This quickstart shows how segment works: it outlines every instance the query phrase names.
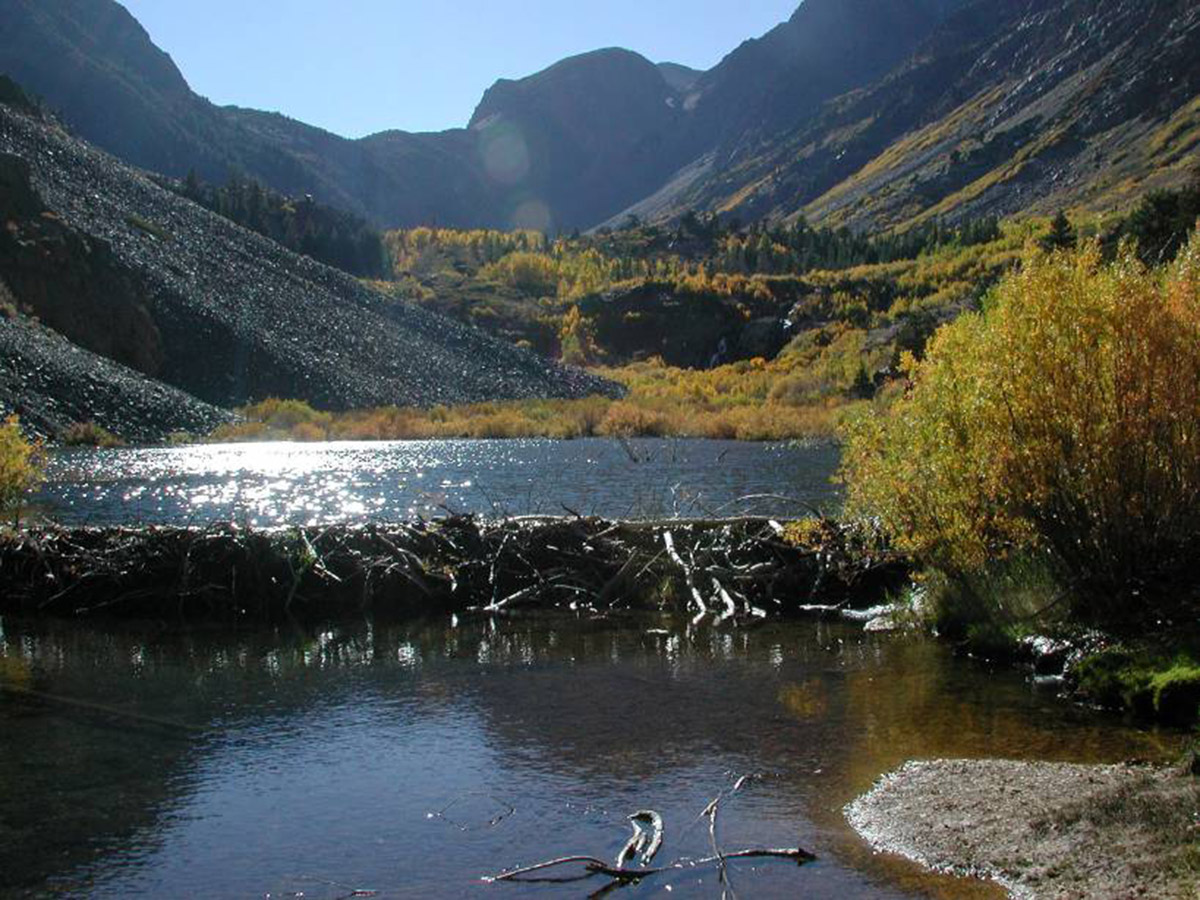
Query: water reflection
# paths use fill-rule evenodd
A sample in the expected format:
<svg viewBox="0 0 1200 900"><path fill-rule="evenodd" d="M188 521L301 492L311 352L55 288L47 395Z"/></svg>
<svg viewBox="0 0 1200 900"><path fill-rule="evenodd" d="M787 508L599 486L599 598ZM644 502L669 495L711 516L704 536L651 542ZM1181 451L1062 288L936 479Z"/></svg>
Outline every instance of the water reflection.
<svg viewBox="0 0 1200 900"><path fill-rule="evenodd" d="M1137 731L1032 690L1021 678L952 658L936 644L869 636L842 626L770 624L751 630L676 630L642 619L587 621L538 619L378 626L368 622L319 629L238 634L95 628L5 620L0 644L0 889L120 897L132 894L345 896L347 886L385 891L384 896L531 895L580 896L579 886L483 886L477 878L501 867L569 852L614 856L628 834L622 818L637 808L655 807L668 821L666 854L705 854L708 845L699 810L740 772L762 775L722 810L722 840L727 846L801 844L822 854L819 863L801 868L777 861L737 866L736 883L747 896L880 897L993 895L990 889L925 875L907 864L874 858L847 832L839 808L881 772L912 756L1004 756L1107 761L1172 754L1178 741L1171 734ZM712 873L683 873L626 890L626 896L650 895L668 884L690 896L715 892Z"/></svg>
<svg viewBox="0 0 1200 900"><path fill-rule="evenodd" d="M808 505L836 506L838 494L829 480L839 460L835 446L767 445L720 441L641 440L624 445L606 440L553 441L540 440L498 441L441 440L374 443L216 445L174 448L65 451L53 455L48 481L36 501L51 515L66 522L113 523L186 523L233 520L259 526L398 519L442 515L447 509L491 514L578 513L622 517L727 514L747 512L797 513ZM782 484L797 504L763 496L777 494Z"/></svg>

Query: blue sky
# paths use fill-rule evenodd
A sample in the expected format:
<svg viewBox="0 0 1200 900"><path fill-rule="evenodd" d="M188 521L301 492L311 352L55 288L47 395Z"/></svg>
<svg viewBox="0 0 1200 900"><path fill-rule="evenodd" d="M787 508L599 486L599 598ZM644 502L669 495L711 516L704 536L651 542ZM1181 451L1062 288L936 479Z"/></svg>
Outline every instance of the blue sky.
<svg viewBox="0 0 1200 900"><path fill-rule="evenodd" d="M500 77L516 78L533 73L566 56L608 46L628 47L652 59L708 69L746 38L757 37L791 15L799 0L543 0L256 0L121 0L159 47L170 53L194 90L216 102L277 111L352 138L388 128L422 131L464 126L484 90Z"/></svg>

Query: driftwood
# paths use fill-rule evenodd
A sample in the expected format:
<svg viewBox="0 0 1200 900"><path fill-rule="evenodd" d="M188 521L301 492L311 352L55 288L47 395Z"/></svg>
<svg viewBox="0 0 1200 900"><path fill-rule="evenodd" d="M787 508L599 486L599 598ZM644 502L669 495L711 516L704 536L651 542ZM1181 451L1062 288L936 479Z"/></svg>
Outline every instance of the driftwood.
<svg viewBox="0 0 1200 900"><path fill-rule="evenodd" d="M482 878L485 883L545 881L576 881L600 875L613 879L612 883L595 896L617 886L669 872L714 865L718 867L723 899L735 900L736 896L729 879L727 861L732 859L761 858L789 859L801 864L814 860L816 856L801 848L747 848L729 851L721 849L717 836L717 817L721 802L735 795L751 777L744 775L736 779L732 787L718 794L705 808L696 819L708 819L711 855L699 858L680 857L669 864L655 867L650 864L662 845L665 830L662 816L654 810L641 810L628 817L634 833L618 854L614 865L592 855L570 855L514 868ZM567 866L582 866L582 874L573 876L551 876L544 873ZM627 865L640 853L637 866ZM647 824L650 828L649 834L638 824Z"/></svg>
<svg viewBox="0 0 1200 900"><path fill-rule="evenodd" d="M803 539L789 538L789 530L773 519L666 520L661 522L618 522L592 518L532 517L490 521L470 516L409 523L257 530L227 524L209 527L78 528L44 527L0 534L0 612L101 615L274 618L329 615L366 609L404 614L475 609L495 613L530 607L600 612L641 608L667 609L714 621L750 621L770 616L803 614L805 607L877 602L884 591L904 583L908 568L869 525L820 520L798 531Z"/></svg>
<svg viewBox="0 0 1200 900"><path fill-rule="evenodd" d="M665 866L644 868L618 868L594 856L580 855L562 857L510 870L494 875L486 876L483 880L488 883L511 881L531 880L528 876L540 871L571 864L582 864L587 873L604 875L623 881L632 881L667 872L710 865L721 860L756 858L771 858L788 859L800 863L810 862L816 859L815 855L801 848L747 848L695 859L682 859Z"/></svg>

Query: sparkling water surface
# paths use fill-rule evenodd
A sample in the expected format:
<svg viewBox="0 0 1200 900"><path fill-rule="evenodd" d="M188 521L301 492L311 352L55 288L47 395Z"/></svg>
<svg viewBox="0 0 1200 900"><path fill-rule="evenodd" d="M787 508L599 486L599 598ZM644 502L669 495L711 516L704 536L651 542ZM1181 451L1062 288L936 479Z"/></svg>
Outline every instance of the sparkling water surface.
<svg viewBox="0 0 1200 900"><path fill-rule="evenodd" d="M840 457L835 445L691 440L568 440L451 440L312 444L282 443L207 445L167 448L62 451L53 454L47 482L35 501L41 511L66 523L200 523L229 520L260 526L408 519L444 515L449 511L499 515L576 513L612 517L706 516L751 513L798 516L815 507L836 509L840 494L831 480Z"/></svg>

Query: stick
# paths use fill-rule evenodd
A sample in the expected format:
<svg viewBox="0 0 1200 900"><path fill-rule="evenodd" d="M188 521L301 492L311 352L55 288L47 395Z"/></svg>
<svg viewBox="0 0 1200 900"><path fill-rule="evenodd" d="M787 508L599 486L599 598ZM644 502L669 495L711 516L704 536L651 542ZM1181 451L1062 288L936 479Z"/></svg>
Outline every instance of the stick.
<svg viewBox="0 0 1200 900"><path fill-rule="evenodd" d="M652 829L652 836L648 845L643 852L640 862L643 867L648 865L661 848L664 834L664 821L661 815L655 810L640 810L630 817L631 821L641 821L648 822Z"/></svg>
<svg viewBox="0 0 1200 900"><path fill-rule="evenodd" d="M631 881L670 871L709 865L718 861L718 857L711 856L693 860L679 860L666 866L647 868L626 869L616 868L595 857L583 855L562 857L484 877L483 881L487 883L522 880L525 875L563 865L581 863L593 874L600 874L626 881ZM816 859L815 855L802 848L748 848L740 850L725 852L720 858L725 860L751 858L778 858L794 860L801 864Z"/></svg>
<svg viewBox="0 0 1200 900"><path fill-rule="evenodd" d="M0 684L0 692L6 692L13 695L28 697L42 701L81 709L91 712L188 733L203 734L205 729L184 723L145 715L90 702L41 692L35 690Z"/></svg>
<svg viewBox="0 0 1200 900"><path fill-rule="evenodd" d="M630 816L629 821L633 833L616 857L616 869L624 869L626 862L634 857L646 847L646 835L634 819L636 817Z"/></svg>

